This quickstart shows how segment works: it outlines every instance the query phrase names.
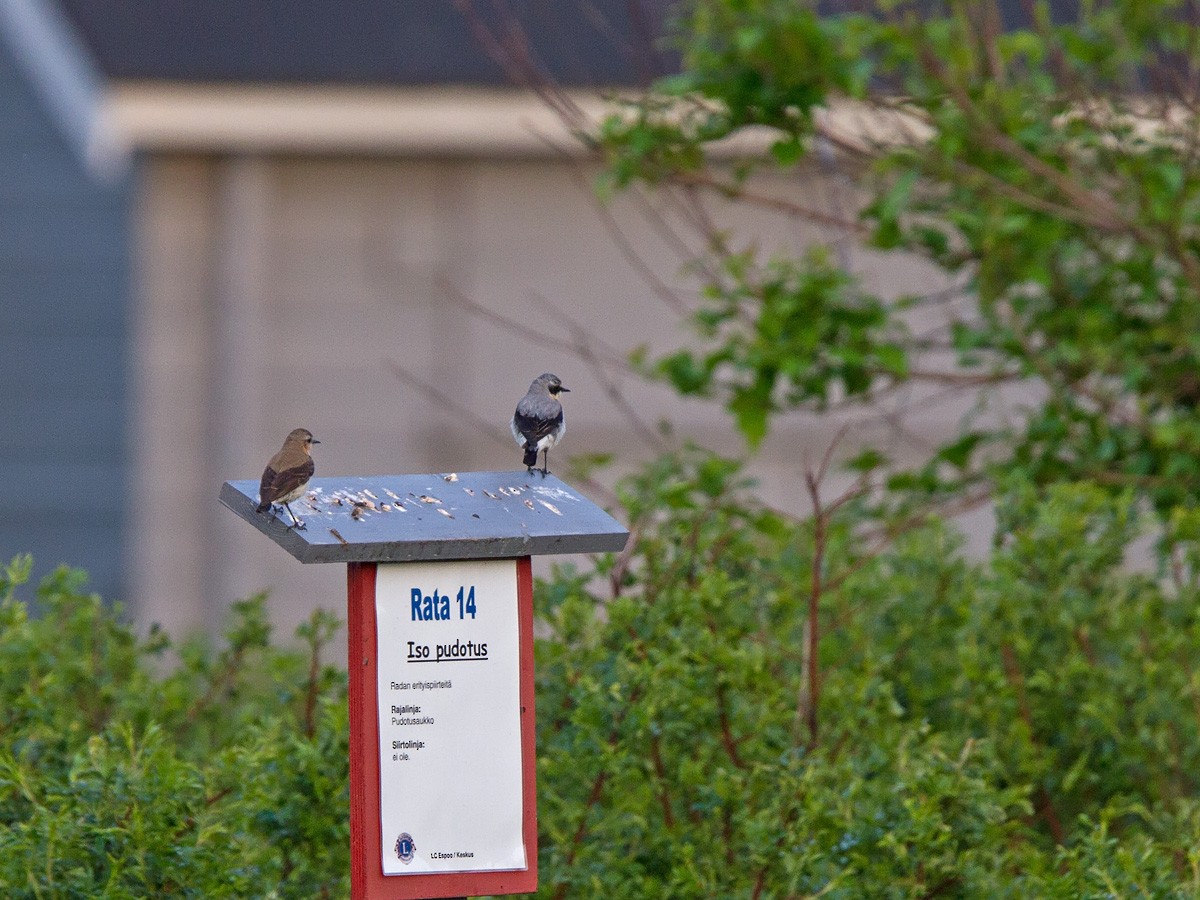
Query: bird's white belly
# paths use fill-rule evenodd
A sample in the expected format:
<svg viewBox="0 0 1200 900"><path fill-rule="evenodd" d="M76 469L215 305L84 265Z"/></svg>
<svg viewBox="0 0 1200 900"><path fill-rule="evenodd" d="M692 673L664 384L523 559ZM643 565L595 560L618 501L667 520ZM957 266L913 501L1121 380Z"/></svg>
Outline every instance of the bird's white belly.
<svg viewBox="0 0 1200 900"><path fill-rule="evenodd" d="M538 452L552 448L562 439L566 431L565 420L555 431L543 437L538 441L537 448Z"/></svg>
<svg viewBox="0 0 1200 900"><path fill-rule="evenodd" d="M281 505L292 502L300 498L305 492L308 482L305 482L294 490L285 495L278 497L274 502Z"/></svg>

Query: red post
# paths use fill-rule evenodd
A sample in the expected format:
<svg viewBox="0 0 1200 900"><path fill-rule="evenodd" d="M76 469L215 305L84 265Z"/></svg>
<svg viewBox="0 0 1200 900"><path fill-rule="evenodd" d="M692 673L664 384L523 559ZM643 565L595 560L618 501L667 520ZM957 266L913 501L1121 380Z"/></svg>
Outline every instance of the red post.
<svg viewBox="0 0 1200 900"><path fill-rule="evenodd" d="M381 860L379 743L376 617L376 563L348 563L348 602L350 765L351 900L401 900L529 893L537 890L536 751L533 637L533 582L530 556L516 559L520 655L520 684L523 814L523 833L528 869L515 871L383 876Z"/></svg>

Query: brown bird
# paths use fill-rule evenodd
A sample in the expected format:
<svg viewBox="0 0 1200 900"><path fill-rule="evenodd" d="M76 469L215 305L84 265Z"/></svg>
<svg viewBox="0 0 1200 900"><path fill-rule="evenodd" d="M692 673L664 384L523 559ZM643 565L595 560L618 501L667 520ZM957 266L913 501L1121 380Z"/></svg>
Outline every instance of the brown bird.
<svg viewBox="0 0 1200 900"><path fill-rule="evenodd" d="M303 522L294 515L289 504L302 495L316 468L311 455L312 445L319 443L307 429L297 428L290 432L281 448L270 460L262 476L260 488L260 502L256 509L259 514L278 504L285 507L292 519L293 527L304 527Z"/></svg>

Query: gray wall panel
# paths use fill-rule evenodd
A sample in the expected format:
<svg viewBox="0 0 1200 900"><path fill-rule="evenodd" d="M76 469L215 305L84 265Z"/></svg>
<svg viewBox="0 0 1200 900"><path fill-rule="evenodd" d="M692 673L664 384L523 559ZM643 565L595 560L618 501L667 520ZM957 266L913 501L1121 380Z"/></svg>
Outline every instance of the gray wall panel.
<svg viewBox="0 0 1200 900"><path fill-rule="evenodd" d="M123 594L125 486L128 482L126 436L127 409L129 252L129 183L104 184L93 181L54 124L4 44L0 42L0 562L19 552L34 552L38 577L61 563L88 568L93 588L112 599Z"/></svg>

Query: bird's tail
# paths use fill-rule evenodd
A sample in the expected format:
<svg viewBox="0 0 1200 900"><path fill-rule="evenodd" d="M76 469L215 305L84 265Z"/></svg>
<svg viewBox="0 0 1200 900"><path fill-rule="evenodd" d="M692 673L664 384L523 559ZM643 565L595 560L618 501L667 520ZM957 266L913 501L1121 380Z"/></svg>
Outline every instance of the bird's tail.
<svg viewBox="0 0 1200 900"><path fill-rule="evenodd" d="M536 444L526 442L524 449L523 464L528 467L532 467L536 465L537 461L538 450Z"/></svg>

